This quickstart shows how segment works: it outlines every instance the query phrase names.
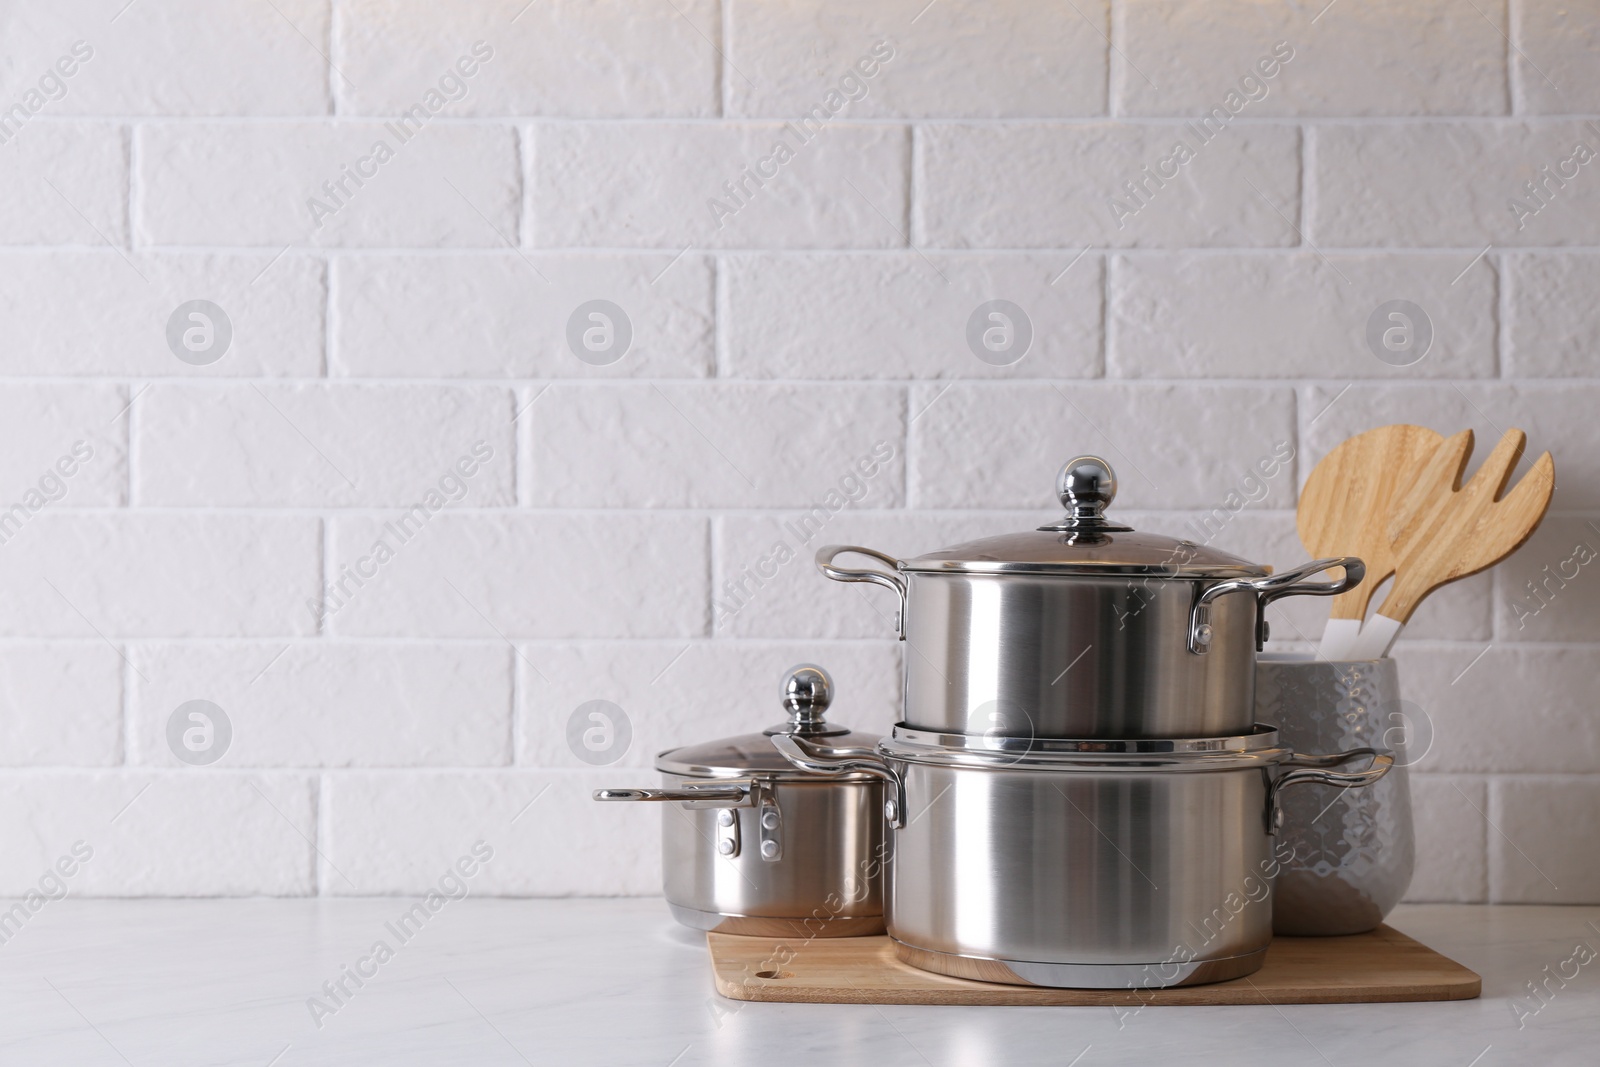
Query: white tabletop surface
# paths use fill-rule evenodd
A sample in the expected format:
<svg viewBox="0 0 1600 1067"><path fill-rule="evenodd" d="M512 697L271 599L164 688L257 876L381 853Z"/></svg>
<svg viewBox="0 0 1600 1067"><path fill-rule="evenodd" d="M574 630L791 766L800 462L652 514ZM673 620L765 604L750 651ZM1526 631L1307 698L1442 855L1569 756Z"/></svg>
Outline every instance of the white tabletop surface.
<svg viewBox="0 0 1600 1067"><path fill-rule="evenodd" d="M1577 945L1600 949L1600 908L1403 905L1390 924L1481 973L1483 998L1453 1003L1252 1007L1149 1007L1121 1021L1110 1008L928 1007L735 1003L715 994L702 938L671 923L660 900L463 900L447 903L403 944L387 927L413 902L386 898L339 900L63 900L46 904L0 946L0 1063L97 1065L536 1064L671 1067L778 1064L977 1065L1151 1063L1475 1065L1600 1064L1600 959L1572 964ZM396 951L335 1010L315 1022L307 1000L382 939ZM1543 979L1551 991L1538 1013L1525 983Z"/></svg>

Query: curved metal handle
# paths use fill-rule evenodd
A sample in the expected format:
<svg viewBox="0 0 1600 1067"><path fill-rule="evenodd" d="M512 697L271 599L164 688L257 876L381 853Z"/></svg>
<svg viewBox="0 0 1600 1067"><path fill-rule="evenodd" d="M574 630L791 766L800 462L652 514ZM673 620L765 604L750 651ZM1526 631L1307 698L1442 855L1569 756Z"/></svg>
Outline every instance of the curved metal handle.
<svg viewBox="0 0 1600 1067"><path fill-rule="evenodd" d="M1267 638L1265 609L1273 600L1292 595L1330 596L1339 594L1359 584L1365 578L1366 568L1364 562L1355 556L1318 559L1286 571L1258 578L1233 579L1216 583L1200 591L1191 609L1188 645L1193 654L1205 654L1212 638L1209 617L1210 605L1217 599L1233 592L1252 591L1257 595L1256 650L1261 651ZM1339 580L1325 582L1312 582L1304 580L1311 576L1338 567L1345 571Z"/></svg>
<svg viewBox="0 0 1600 1067"><path fill-rule="evenodd" d="M1365 563L1357 557L1343 556L1315 560L1283 572L1252 580L1259 593L1262 606L1284 596L1295 595L1331 596L1339 594L1360 584L1366 573ZM1337 567L1345 572L1339 580L1325 582L1308 582L1303 579Z"/></svg>
<svg viewBox="0 0 1600 1067"><path fill-rule="evenodd" d="M828 778L838 778L853 773L864 773L885 782L893 791L893 797L885 802L885 816L891 826L898 828L904 826L905 798L903 781L883 757L875 753L867 754L860 748L837 750L791 735L774 735L771 739L774 746L792 765L808 773Z"/></svg>
<svg viewBox="0 0 1600 1067"><path fill-rule="evenodd" d="M690 786L679 789L647 789L620 788L595 790L592 794L593 800L605 802L681 802L691 807L703 808L748 806L751 802L752 783L747 780L738 780L700 787Z"/></svg>
<svg viewBox="0 0 1600 1067"><path fill-rule="evenodd" d="M900 561L883 553L865 547L848 545L826 545L818 550L815 560L820 571L828 578L842 582L867 582L893 590L899 599L894 627L904 641L904 627L907 598L907 587L899 573ZM833 561L838 555L851 553L867 556L887 565L892 569L891 573L868 569L851 569L834 566Z"/></svg>
<svg viewBox="0 0 1600 1067"><path fill-rule="evenodd" d="M1342 789L1362 787L1381 779L1394 765L1394 756L1391 752L1370 748L1360 748L1326 756L1310 756L1297 753L1282 765L1290 769L1276 778L1268 787L1266 818L1268 833L1275 833L1281 826L1283 817L1280 800L1281 790L1295 785L1312 783L1329 785ZM1363 756L1371 757L1372 763L1362 771L1338 771L1331 769Z"/></svg>
<svg viewBox="0 0 1600 1067"><path fill-rule="evenodd" d="M874 759L879 758L876 748L864 746L829 746L826 751L831 755L840 757ZM804 735L791 735L804 738Z"/></svg>

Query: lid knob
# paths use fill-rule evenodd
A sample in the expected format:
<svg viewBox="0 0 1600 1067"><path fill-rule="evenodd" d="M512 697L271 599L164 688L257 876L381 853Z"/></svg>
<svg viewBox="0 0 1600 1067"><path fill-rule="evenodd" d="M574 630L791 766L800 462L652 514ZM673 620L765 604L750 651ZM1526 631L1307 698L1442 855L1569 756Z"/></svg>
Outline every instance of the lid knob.
<svg viewBox="0 0 1600 1067"><path fill-rule="evenodd" d="M1069 460L1061 469L1057 477L1057 491L1060 502L1067 510L1069 519L1101 519L1104 510L1116 496L1117 481L1113 470L1104 459L1092 455L1082 455Z"/></svg>
<svg viewBox="0 0 1600 1067"><path fill-rule="evenodd" d="M801 664L791 669L785 678L782 687L782 701L789 714L790 723L798 727L822 725L825 711L831 705L833 684L830 675L821 667L811 664Z"/></svg>
<svg viewBox="0 0 1600 1067"><path fill-rule="evenodd" d="M1061 469L1056 480L1059 500L1066 510L1064 518L1055 524L1039 527L1040 531L1059 532L1065 535L1065 543L1099 544L1110 533L1131 531L1131 527L1113 523L1102 514L1115 497L1117 481L1113 470L1103 458L1091 455L1082 455L1069 460Z"/></svg>
<svg viewBox="0 0 1600 1067"><path fill-rule="evenodd" d="M826 722L823 715L832 701L833 685L831 677L825 669L813 664L800 664L787 671L781 689L781 699L789 715L785 721L763 731L768 736L783 734L814 738L845 735L850 732L847 727Z"/></svg>

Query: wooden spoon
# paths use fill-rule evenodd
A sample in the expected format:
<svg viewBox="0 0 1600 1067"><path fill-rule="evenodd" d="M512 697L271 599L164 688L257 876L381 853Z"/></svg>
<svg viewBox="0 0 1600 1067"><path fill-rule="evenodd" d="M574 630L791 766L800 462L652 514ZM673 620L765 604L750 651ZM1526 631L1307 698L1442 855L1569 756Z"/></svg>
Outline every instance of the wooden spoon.
<svg viewBox="0 0 1600 1067"><path fill-rule="evenodd" d="M1537 528L1547 510L1554 487L1554 465L1549 451L1542 454L1516 486L1503 493L1511 471L1525 450L1526 434L1518 429L1508 430L1464 489L1460 483L1475 441L1471 430L1462 431L1442 443L1398 499L1388 529L1395 562L1395 581L1377 614L1362 630L1350 659L1374 659L1385 655L1420 602L1436 588L1490 567L1521 547Z"/></svg>
<svg viewBox="0 0 1600 1067"><path fill-rule="evenodd" d="M1444 440L1442 435L1429 428L1405 423L1375 428L1345 440L1322 458L1312 471L1301 492L1297 510L1297 528L1304 547L1314 558L1354 555L1366 564L1366 578L1358 586L1336 596L1318 655L1323 660L1346 659L1356 639L1374 590L1396 570L1388 530L1394 499Z"/></svg>

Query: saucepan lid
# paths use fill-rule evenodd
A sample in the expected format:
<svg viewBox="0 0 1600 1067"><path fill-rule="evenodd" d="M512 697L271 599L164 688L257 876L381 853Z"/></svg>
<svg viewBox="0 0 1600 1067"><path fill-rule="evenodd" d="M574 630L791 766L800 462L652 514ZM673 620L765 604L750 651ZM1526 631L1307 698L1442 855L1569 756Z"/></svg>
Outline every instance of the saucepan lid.
<svg viewBox="0 0 1600 1067"><path fill-rule="evenodd" d="M791 669L784 678L780 696L788 719L759 732L666 750L657 755L655 768L666 773L694 777L735 778L757 773L769 778L816 781L815 777L796 768L773 747L772 736L787 735L825 742L832 749L873 751L881 735L852 732L848 727L827 722L824 715L833 700L833 680L822 667L804 663Z"/></svg>

